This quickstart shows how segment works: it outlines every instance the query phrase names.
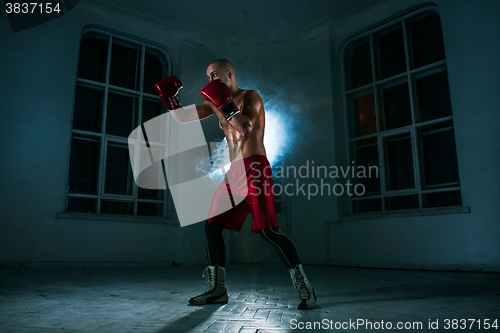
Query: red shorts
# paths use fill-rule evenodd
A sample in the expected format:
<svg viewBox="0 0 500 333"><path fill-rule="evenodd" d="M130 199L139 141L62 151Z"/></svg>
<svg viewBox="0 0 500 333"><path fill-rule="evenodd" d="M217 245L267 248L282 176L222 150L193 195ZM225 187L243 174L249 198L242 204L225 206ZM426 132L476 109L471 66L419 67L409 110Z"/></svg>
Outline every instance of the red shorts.
<svg viewBox="0 0 500 333"><path fill-rule="evenodd" d="M275 200L273 192L273 181L271 167L266 156L262 155L255 155L243 159L244 168L240 167L230 168L226 174L226 180L220 183L212 202L210 210L210 217L206 221L225 224L225 229L239 232L248 213L252 213L252 226L251 231L257 233L259 229L278 227L274 204ZM244 198L239 204L234 204L236 197ZM216 215L223 207L224 212Z"/></svg>

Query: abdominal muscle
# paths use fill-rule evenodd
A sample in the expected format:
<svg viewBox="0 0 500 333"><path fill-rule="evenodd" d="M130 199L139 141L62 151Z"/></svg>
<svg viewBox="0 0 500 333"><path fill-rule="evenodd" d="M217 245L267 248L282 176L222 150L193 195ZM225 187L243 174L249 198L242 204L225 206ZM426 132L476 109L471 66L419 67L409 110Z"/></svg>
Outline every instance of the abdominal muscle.
<svg viewBox="0 0 500 333"><path fill-rule="evenodd" d="M263 129L259 128L254 128L248 137L245 137L242 135L228 124L223 127L224 132L226 135L229 151L230 160L233 161L238 155L241 151L242 158L245 158L256 155L262 155L266 156L266 152L263 141Z"/></svg>
<svg viewBox="0 0 500 333"><path fill-rule="evenodd" d="M219 118L219 125L224 131L227 141L229 150L230 160L232 161L239 156L237 155L241 152L243 158L245 158L256 155L262 155L266 156L266 152L263 140L264 136L265 118L265 112L263 108L257 119L254 120L253 127L249 135L245 137L228 123L229 122L220 114L216 113ZM234 101L241 111L244 109L243 98L244 94ZM246 94L247 90L244 91Z"/></svg>

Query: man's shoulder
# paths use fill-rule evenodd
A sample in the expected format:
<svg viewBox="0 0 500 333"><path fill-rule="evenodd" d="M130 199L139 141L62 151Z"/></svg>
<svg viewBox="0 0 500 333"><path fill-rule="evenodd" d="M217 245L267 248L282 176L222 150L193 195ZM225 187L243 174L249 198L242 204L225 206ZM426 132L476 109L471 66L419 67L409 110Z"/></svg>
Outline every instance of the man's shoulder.
<svg viewBox="0 0 500 333"><path fill-rule="evenodd" d="M248 89L244 90L245 95L255 95L260 97L259 93L256 91L252 89Z"/></svg>
<svg viewBox="0 0 500 333"><path fill-rule="evenodd" d="M250 89L249 90L245 90L244 98L246 102L254 103L259 104L264 104L260 95L257 91Z"/></svg>

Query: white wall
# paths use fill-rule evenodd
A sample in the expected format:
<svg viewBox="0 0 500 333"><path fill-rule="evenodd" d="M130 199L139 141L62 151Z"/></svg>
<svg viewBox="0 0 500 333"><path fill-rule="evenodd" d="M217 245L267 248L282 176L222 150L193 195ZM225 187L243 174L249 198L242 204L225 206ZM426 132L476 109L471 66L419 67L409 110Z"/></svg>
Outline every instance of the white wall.
<svg viewBox="0 0 500 333"><path fill-rule="evenodd" d="M7 47L0 50L1 132L3 154L0 171L4 177L0 192L0 262L86 262L128 262L161 263L174 261L186 264L205 264L205 240L201 223L180 229L175 220L163 224L150 222L56 218L56 214L63 211L72 113L79 44L82 28L89 24L106 27L163 45L173 58L174 72L185 84L179 96L184 105L202 102L199 92L205 83L205 67L214 58L227 58L235 63L240 87L258 90L269 105L290 113L296 138L287 145L290 149L289 164L298 167L314 161L316 165L346 165L345 156L339 53L338 46L350 36L422 2L386 0L375 2L330 22L321 22L289 40L271 43L213 43L204 36L190 35L188 43L185 31L91 2L80 2L76 8L62 17L37 27L12 35L5 15L0 16L0 38ZM287 228L298 249L303 262L351 266L441 269L499 270L500 264L498 213L499 181L495 166L499 158L498 131L494 132L499 121L498 51L500 28L495 16L500 8L496 1L443 1L437 2L442 22L454 120L463 204L470 208L470 213L369 219L341 220L346 211L346 197L294 195L288 198L289 216ZM211 117L202 124L209 140L221 136L216 117ZM251 262L259 252L244 257L236 246L235 257L242 256L240 262ZM258 235L246 233L243 237L265 245Z"/></svg>
<svg viewBox="0 0 500 333"><path fill-rule="evenodd" d="M498 78L500 67L498 56L500 49L500 25L497 18L500 8L499 1L463 1L436 1L442 24L449 80L451 103L453 112L463 206L470 207L470 213L369 219L343 220L338 216L330 225L330 254L332 264L349 266L433 269L450 269L496 271L500 270L500 227L499 223L500 176L497 170L500 148L498 126L500 122L500 86ZM346 39L363 30L384 21L388 17L402 13L424 1L391 1L374 3L331 22L332 68L339 68L339 47ZM344 120L341 112L336 111L342 105L336 102L334 109L336 130L340 129ZM332 91L334 101L341 99L339 86ZM340 85L340 76L333 72L331 79ZM340 138L335 142L341 151L343 143ZM342 202L338 201L340 211Z"/></svg>

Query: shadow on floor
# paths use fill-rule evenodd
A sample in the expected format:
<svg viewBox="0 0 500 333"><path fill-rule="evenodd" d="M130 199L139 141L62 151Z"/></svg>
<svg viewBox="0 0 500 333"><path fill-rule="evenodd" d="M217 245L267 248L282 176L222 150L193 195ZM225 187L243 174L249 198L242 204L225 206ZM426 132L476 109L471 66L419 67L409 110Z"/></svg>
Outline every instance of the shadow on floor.
<svg viewBox="0 0 500 333"><path fill-rule="evenodd" d="M189 314L176 319L171 322L166 326L157 331L157 333L177 333L198 332L203 331L212 324L212 322L208 323L210 317L221 307L226 304L211 304L198 307L196 306L192 306L193 311ZM201 325L206 327L200 327ZM213 320L215 323L216 319Z"/></svg>

